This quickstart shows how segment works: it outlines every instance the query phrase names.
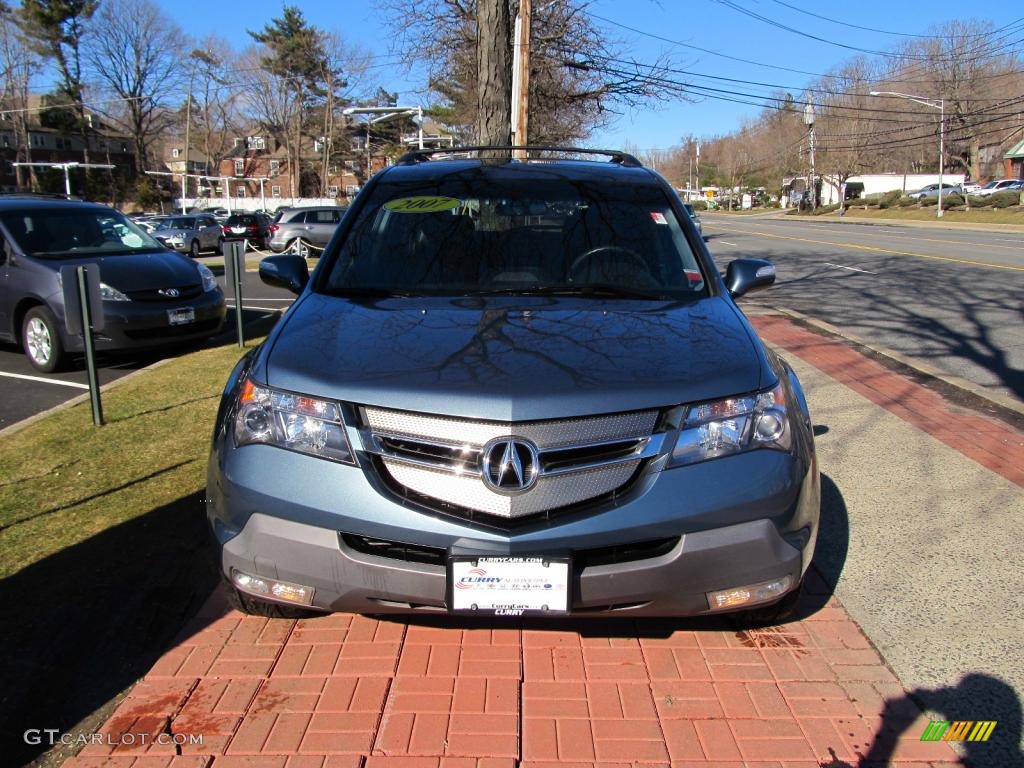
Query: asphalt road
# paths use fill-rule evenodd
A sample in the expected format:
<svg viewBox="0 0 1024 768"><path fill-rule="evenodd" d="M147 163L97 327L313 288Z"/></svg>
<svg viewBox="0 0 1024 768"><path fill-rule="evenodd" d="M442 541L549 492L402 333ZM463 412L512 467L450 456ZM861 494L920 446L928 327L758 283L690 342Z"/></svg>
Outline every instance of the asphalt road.
<svg viewBox="0 0 1024 768"><path fill-rule="evenodd" d="M18 347L12 344L0 343L0 429L88 392L88 381L84 358L76 359L69 370L53 374L42 374L35 370ZM101 386L169 355L180 354L183 350L177 349L170 352L138 354L101 355L98 360L99 364L98 376ZM293 297L289 292L262 284L255 272L247 272L243 287L243 308L254 311L283 309L289 305ZM234 333L234 316L230 311L224 333ZM221 262L221 258L211 257L201 259L208 262ZM234 308L233 298L228 296L228 306ZM251 260L249 269L255 269L257 261ZM224 288L224 279L220 276L219 281Z"/></svg>
<svg viewBox="0 0 1024 768"><path fill-rule="evenodd" d="M752 216L703 214L702 218L710 250L722 270L731 259L742 257L768 258L777 265L778 275L776 286L740 302L787 308L823 320L877 345L923 361L940 370L967 379L992 392L1024 399L1024 234L992 231L933 229Z"/></svg>

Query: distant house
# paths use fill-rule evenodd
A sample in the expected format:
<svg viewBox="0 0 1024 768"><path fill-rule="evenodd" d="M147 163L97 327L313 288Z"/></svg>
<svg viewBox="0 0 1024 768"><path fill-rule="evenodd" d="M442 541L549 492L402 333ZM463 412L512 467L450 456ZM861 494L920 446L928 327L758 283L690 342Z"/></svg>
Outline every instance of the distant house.
<svg viewBox="0 0 1024 768"><path fill-rule="evenodd" d="M1013 146L1003 155L1004 165L1004 178L1009 178L1024 179L1024 139Z"/></svg>
<svg viewBox="0 0 1024 768"><path fill-rule="evenodd" d="M114 174L131 180L137 174L137 164L132 136L114 130L105 125L94 115L87 115L88 127L85 141L78 130L67 130L43 126L39 119L39 112L29 112L28 126L28 161L23 155L19 162L48 163L84 162L87 143L90 162L115 165ZM14 127L10 112L0 112L0 192L17 192L17 171L11 164L19 161ZM36 168L37 176L47 169Z"/></svg>

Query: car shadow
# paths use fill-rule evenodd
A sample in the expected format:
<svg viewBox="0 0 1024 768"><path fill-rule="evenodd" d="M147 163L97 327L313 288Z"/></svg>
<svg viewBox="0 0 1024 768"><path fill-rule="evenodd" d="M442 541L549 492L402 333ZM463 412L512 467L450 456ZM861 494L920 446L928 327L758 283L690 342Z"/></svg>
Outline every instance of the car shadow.
<svg viewBox="0 0 1024 768"><path fill-rule="evenodd" d="M197 612L218 584L202 502L205 494L198 492L160 506L30 565L0 581L0 612L5 626L0 638L0 678L5 682L0 697L0 719L5 765L20 765L35 760L50 744L28 745L23 735L27 729L53 728L65 732L91 716L95 722L83 723L82 732L96 731L108 713L107 704L143 676L172 643L186 621Z"/></svg>

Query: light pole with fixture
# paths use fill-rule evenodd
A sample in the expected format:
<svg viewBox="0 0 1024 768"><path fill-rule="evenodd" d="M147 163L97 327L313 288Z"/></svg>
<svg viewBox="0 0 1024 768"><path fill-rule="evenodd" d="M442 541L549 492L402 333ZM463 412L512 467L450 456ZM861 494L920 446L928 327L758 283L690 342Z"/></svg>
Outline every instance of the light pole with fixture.
<svg viewBox="0 0 1024 768"><path fill-rule="evenodd" d="M937 218L943 217L943 182L944 160L944 99L932 99L896 92L886 91L882 92L876 91L871 91L870 96L887 96L906 99L939 110L940 114L939 149L939 180L938 195Z"/></svg>

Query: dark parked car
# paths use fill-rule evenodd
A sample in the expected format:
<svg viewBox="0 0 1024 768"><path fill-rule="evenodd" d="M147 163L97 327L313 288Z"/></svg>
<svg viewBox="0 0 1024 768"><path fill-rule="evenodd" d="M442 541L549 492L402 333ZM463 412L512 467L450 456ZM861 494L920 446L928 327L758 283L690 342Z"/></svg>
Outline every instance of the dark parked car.
<svg viewBox="0 0 1024 768"><path fill-rule="evenodd" d="M232 599L244 611L273 615L298 610L495 615L691 615L755 609L757 622L791 610L815 548L819 514L819 479L806 400L793 369L760 341L734 299L775 282L775 267L765 260L733 260L722 277L673 188L629 155L609 152L612 161L436 159L430 151L412 153L368 181L310 279L305 259L293 254L264 258L260 277L300 294L265 342L241 361L229 378L216 421L207 488L209 518Z"/></svg>
<svg viewBox="0 0 1024 768"><path fill-rule="evenodd" d="M256 248L264 248L269 237L270 218L263 214L257 213L244 213L240 214L232 214L226 221L222 229L222 237L226 241L246 239Z"/></svg>
<svg viewBox="0 0 1024 768"><path fill-rule="evenodd" d="M703 238L702 225L699 215L690 203L683 203L682 206L684 210L694 224L698 232Z"/></svg>
<svg viewBox="0 0 1024 768"><path fill-rule="evenodd" d="M209 268L167 248L117 211L98 204L8 198L0 201L0 338L21 343L32 366L44 372L56 371L66 362L69 354L83 350L82 337L66 333L60 268L66 265L99 264L106 327L94 337L97 350L140 349L206 338L221 329L226 313L224 296Z"/></svg>
<svg viewBox="0 0 1024 768"><path fill-rule="evenodd" d="M346 208L342 207L310 207L306 208L290 208L278 211L270 227L270 238L268 242L270 250L278 253L289 250L293 250L305 256L318 256L327 244L341 220Z"/></svg>

